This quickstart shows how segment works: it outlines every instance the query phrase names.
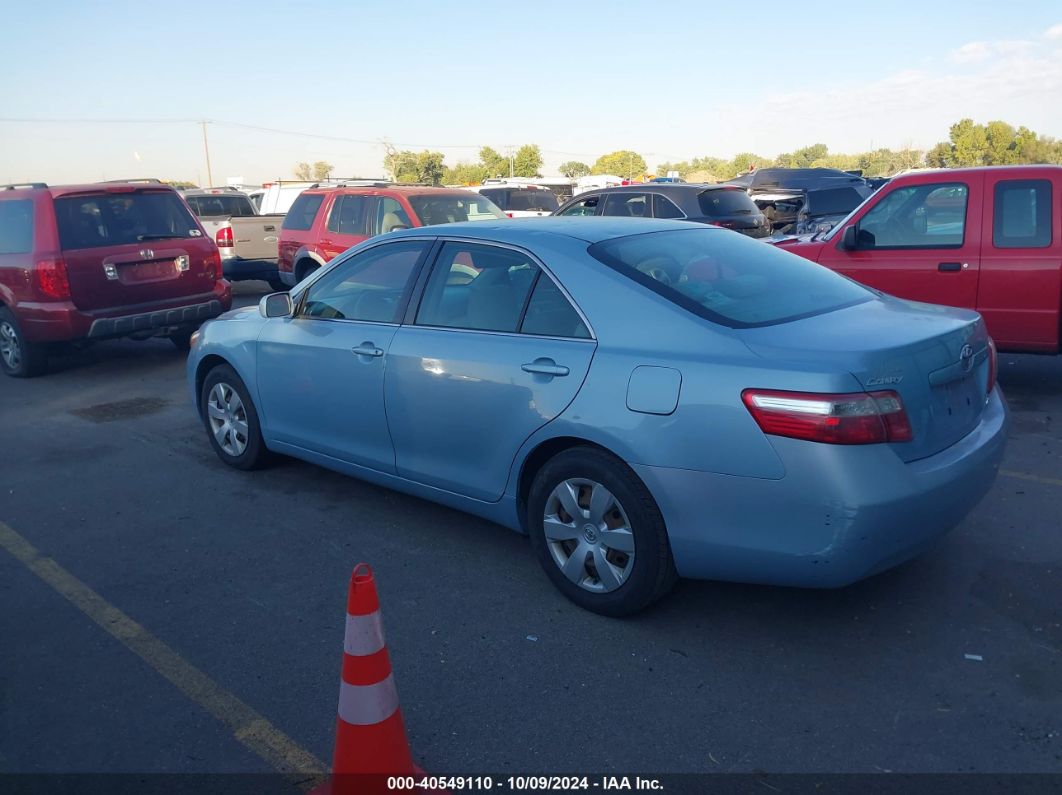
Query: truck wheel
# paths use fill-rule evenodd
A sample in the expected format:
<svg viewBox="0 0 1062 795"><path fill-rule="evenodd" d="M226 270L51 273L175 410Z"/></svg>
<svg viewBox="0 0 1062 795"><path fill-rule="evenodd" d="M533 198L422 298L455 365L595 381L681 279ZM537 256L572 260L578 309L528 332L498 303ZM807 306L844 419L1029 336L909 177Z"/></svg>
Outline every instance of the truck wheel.
<svg viewBox="0 0 1062 795"><path fill-rule="evenodd" d="M302 262L296 270L296 276L297 282L301 282L321 267L314 261L308 260Z"/></svg>
<svg viewBox="0 0 1062 795"><path fill-rule="evenodd" d="M7 307L0 307L0 368L6 374L13 377L32 377L42 374L47 368L47 347L41 344L31 343L26 340L14 315Z"/></svg>
<svg viewBox="0 0 1062 795"><path fill-rule="evenodd" d="M272 292L287 292L289 289L286 284L278 279L274 279L268 281L269 286Z"/></svg>

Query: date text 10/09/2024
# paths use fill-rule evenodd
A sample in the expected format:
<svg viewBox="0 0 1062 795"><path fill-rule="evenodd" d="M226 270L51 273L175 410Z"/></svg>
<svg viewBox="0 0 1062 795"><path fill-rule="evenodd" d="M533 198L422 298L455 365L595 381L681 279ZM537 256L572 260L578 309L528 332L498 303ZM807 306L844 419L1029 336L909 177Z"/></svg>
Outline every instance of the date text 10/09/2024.
<svg viewBox="0 0 1062 795"><path fill-rule="evenodd" d="M387 789L399 792L434 791L447 789L453 791L542 791L546 792L567 791L664 791L664 786L658 779L638 776L604 776L598 777L576 776L509 776L496 779L490 776L399 776L387 778Z"/></svg>

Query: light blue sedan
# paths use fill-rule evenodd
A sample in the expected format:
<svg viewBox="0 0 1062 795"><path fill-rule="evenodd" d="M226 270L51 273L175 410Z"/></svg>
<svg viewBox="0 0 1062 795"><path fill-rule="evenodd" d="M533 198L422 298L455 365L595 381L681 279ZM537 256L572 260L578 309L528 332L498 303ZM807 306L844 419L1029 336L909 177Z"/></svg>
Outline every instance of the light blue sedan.
<svg viewBox="0 0 1062 795"><path fill-rule="evenodd" d="M1008 411L995 381L995 349L975 312L908 302L876 293L802 258L725 230L670 221L594 218L549 218L410 229L371 239L347 252L294 288L205 324L193 341L187 374L193 398L218 457L231 466L251 470L278 452L469 512L527 534L549 578L569 599L595 612L618 616L638 610L664 594L678 576L812 587L840 587L907 560L957 524L989 490L1003 453Z"/></svg>

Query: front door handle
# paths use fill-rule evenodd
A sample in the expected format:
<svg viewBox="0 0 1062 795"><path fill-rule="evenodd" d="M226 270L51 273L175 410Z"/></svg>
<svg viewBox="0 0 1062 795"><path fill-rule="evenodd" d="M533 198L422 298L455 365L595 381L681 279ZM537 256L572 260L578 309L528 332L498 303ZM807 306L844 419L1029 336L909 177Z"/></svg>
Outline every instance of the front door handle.
<svg viewBox="0 0 1062 795"><path fill-rule="evenodd" d="M367 341L356 347L352 348L353 353L360 356L379 357L383 355L384 351L376 346L372 341Z"/></svg>
<svg viewBox="0 0 1062 795"><path fill-rule="evenodd" d="M968 267L969 264L957 262L943 262L938 264L938 271L943 272L956 272Z"/></svg>
<svg viewBox="0 0 1062 795"><path fill-rule="evenodd" d="M552 359L546 358L538 358L532 362L523 364L520 368L525 372L556 377L560 377L567 376L570 371L568 367L561 365L557 365Z"/></svg>

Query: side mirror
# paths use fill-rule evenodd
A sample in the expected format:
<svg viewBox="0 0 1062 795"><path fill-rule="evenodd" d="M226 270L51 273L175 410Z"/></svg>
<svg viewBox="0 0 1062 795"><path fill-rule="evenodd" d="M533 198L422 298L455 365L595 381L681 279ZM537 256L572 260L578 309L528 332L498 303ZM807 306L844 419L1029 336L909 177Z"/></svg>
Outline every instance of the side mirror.
<svg viewBox="0 0 1062 795"><path fill-rule="evenodd" d="M271 294L263 297L259 304L259 310L262 316L267 318L286 317L290 317L293 313L294 307L290 294L286 292Z"/></svg>
<svg viewBox="0 0 1062 795"><path fill-rule="evenodd" d="M404 224L396 224L388 231L391 232L409 229L410 227Z"/></svg>
<svg viewBox="0 0 1062 795"><path fill-rule="evenodd" d="M858 241L857 243L858 233L857 226L851 225L844 230L842 241L842 248L846 250L854 250L858 248Z"/></svg>

